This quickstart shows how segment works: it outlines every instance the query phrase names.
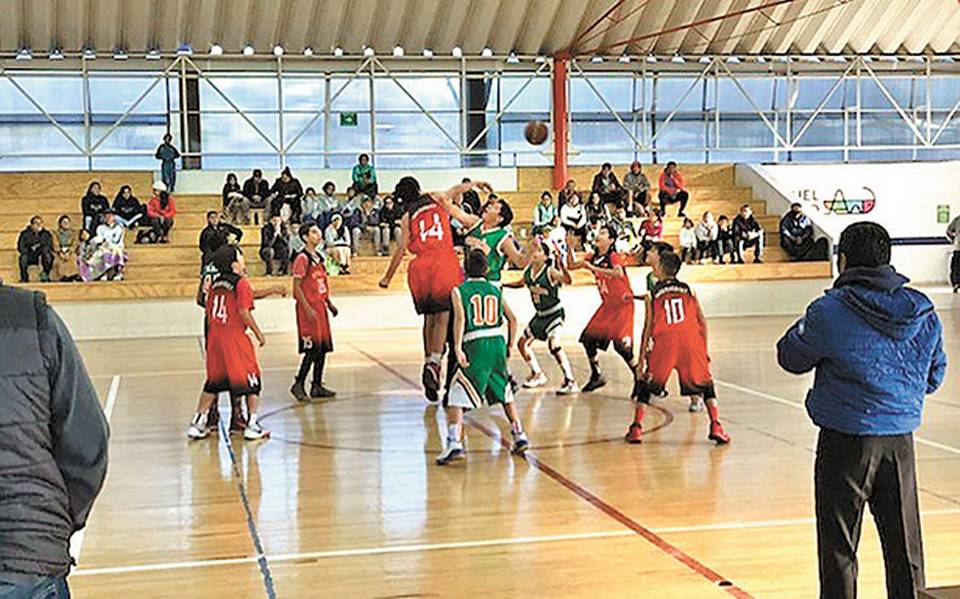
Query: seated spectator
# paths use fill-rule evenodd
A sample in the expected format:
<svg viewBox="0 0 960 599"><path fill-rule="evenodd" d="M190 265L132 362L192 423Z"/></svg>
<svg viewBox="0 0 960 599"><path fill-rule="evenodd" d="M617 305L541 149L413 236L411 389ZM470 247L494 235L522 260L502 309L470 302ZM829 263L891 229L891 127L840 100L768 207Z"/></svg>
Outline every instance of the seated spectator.
<svg viewBox="0 0 960 599"><path fill-rule="evenodd" d="M697 243L697 251L701 264L707 257L712 258L714 262L722 259L721 253L718 248L717 242L718 234L718 226L714 219L713 213L708 211L703 214L701 221L696 225L695 232Z"/></svg>
<svg viewBox="0 0 960 599"><path fill-rule="evenodd" d="M577 189L575 180L569 179L558 194L558 211L566 204L567 204L572 196L577 196L581 204L583 202L581 194Z"/></svg>
<svg viewBox="0 0 960 599"><path fill-rule="evenodd" d="M105 270L102 275L111 280L124 280L123 270L126 260L124 239L125 229L116 219L112 209L103 213L104 221L96 230L96 234L91 240L91 244L99 246L99 257Z"/></svg>
<svg viewBox="0 0 960 599"><path fill-rule="evenodd" d="M378 187L376 173L373 167L369 163L369 156L364 153L359 155L358 160L358 164L353 167L351 176L352 180L352 185L357 192L366 196L372 199L376 197L378 193Z"/></svg>
<svg viewBox="0 0 960 599"><path fill-rule="evenodd" d="M827 240L823 238L815 241L813 224L809 217L804 214L800 203L792 203L790 211L783 216L779 224L781 246L793 261L800 261L823 260L827 259L829 250Z"/></svg>
<svg viewBox="0 0 960 599"><path fill-rule="evenodd" d="M717 219L717 239L716 246L718 254L717 262L720 264L725 264L725 256L729 255L731 264L735 263L736 257L734 238L728 217L724 215L720 215Z"/></svg>
<svg viewBox="0 0 960 599"><path fill-rule="evenodd" d="M207 214L207 225L201 232L199 239L199 248L201 252L201 264L203 268L211 262L216 251L225 245L237 245L243 237L243 231L234 225L223 221L220 212L210 210Z"/></svg>
<svg viewBox="0 0 960 599"><path fill-rule="evenodd" d="M764 232L761 225L755 218L749 205L745 204L740 208L740 214L734 219L732 228L735 245L736 264L744 264L744 252L751 247L754 247L754 263L762 263L762 256Z"/></svg>
<svg viewBox="0 0 960 599"><path fill-rule="evenodd" d="M58 229L53 235L54 267L54 279L63 282L72 282L80 280L77 262L78 255L79 237L77 232L72 226L72 219L67 215L62 215L58 220Z"/></svg>
<svg viewBox="0 0 960 599"><path fill-rule="evenodd" d="M603 226L609 222L611 215L607 204L603 202L601 196L596 193L592 193L589 201L585 207L585 212L588 223L592 226Z"/></svg>
<svg viewBox="0 0 960 599"><path fill-rule="evenodd" d="M302 219L301 210L301 201L303 194L303 189L300 181L293 176L289 167L285 167L271 188L269 194L270 215L280 214L285 222L300 223ZM285 206L288 210L287 214L282 213Z"/></svg>
<svg viewBox="0 0 960 599"><path fill-rule="evenodd" d="M640 245L646 253L657 243L662 242L663 228L663 221L659 209L653 209L649 217L642 222L640 226Z"/></svg>
<svg viewBox="0 0 960 599"><path fill-rule="evenodd" d="M361 207L363 195L359 193L353 186L347 188L347 196L342 200L338 201L336 211L342 215L346 223L348 223L352 215L356 213Z"/></svg>
<svg viewBox="0 0 960 599"><path fill-rule="evenodd" d="M534 210L532 233L538 235L547 233L559 223L557 210L553 203L550 191L544 191L541 195L540 201L536 206Z"/></svg>
<svg viewBox="0 0 960 599"><path fill-rule="evenodd" d="M637 212L637 205L645 209L648 204L648 194L650 187L650 183L646 175L642 173L642 166L640 162L636 161L631 163L630 170L624 177L623 183L623 187L626 193L626 207L628 216L634 216Z"/></svg>
<svg viewBox="0 0 960 599"><path fill-rule="evenodd" d="M229 173L226 177L225 183L222 189L222 206L224 214L226 214L229 222L235 225L250 225L250 211L252 204L251 200L245 196L242 189L238 183L237 176L233 173Z"/></svg>
<svg viewBox="0 0 960 599"><path fill-rule="evenodd" d="M323 231L329 223L334 212L338 210L340 203L336 197L336 185L331 181L326 181L322 188L321 193L318 197L322 209L321 218L316 223Z"/></svg>
<svg viewBox="0 0 960 599"><path fill-rule="evenodd" d="M269 195L269 184L263 177L261 169L253 169L251 178L247 179L243 185L242 193L250 202L251 209L264 209Z"/></svg>
<svg viewBox="0 0 960 599"><path fill-rule="evenodd" d="M43 220L40 216L36 215L31 218L29 226L20 232L17 242L17 248L19 255L20 283L29 283L28 265L37 265L41 266L40 280L44 282L50 282L50 273L54 262L53 241L51 233L45 229Z"/></svg>
<svg viewBox="0 0 960 599"><path fill-rule="evenodd" d="M84 229L92 234L102 221L102 215L110 206L108 199L101 192L101 186L99 182L95 181L90 183L87 191L81 202Z"/></svg>
<svg viewBox="0 0 960 599"><path fill-rule="evenodd" d="M402 228L400 224L403 214L403 208L396 203L392 195L387 195L384 199L383 207L380 211L380 227L383 246L389 250L389 246L391 239L399 244L401 240Z"/></svg>
<svg viewBox="0 0 960 599"><path fill-rule="evenodd" d="M106 259L110 253L104 241L92 236L86 229L80 231L80 243L78 247L78 269L81 280L85 282L96 281L109 275L113 269Z"/></svg>
<svg viewBox="0 0 960 599"><path fill-rule="evenodd" d="M132 195L132 188L128 185L123 185L114 200L112 208L115 216L115 220L123 227L127 229L134 229L138 227L145 215L145 207L137 198Z"/></svg>
<svg viewBox="0 0 960 599"><path fill-rule="evenodd" d="M327 253L333 258L335 263L339 268L340 274L349 274L349 270L351 257L351 244L350 233L341 214L335 213L332 217L331 222L325 232L325 245Z"/></svg>
<svg viewBox="0 0 960 599"><path fill-rule="evenodd" d="M946 231L946 236L953 245L953 251L951 256L950 273L950 282L953 288L953 293L960 291L960 216L956 216L949 224Z"/></svg>
<svg viewBox="0 0 960 599"><path fill-rule="evenodd" d="M364 197L361 203L361 207L352 223L350 229L351 233L352 247L354 256L359 255L359 243L361 239L367 238L372 239L375 250L379 255L383 256L388 254L388 250L382 242L382 237L380 227L379 211L374 207L372 198L368 197Z"/></svg>
<svg viewBox="0 0 960 599"><path fill-rule="evenodd" d="M681 251L680 255L682 263L689 264L699 259L697 248L698 246L694 222L690 219L685 217L679 232L679 244Z"/></svg>
<svg viewBox="0 0 960 599"><path fill-rule="evenodd" d="M562 205L559 211L559 218L561 226L570 234L582 245L586 242L587 228L587 218L584 208L580 203L580 195L575 193L569 195L565 204Z"/></svg>
<svg viewBox="0 0 960 599"><path fill-rule="evenodd" d="M622 253L634 253L638 251L639 247L639 240L636 229L627 214L625 207L621 207L616 210L611 219L610 224L614 226L618 234L615 243L615 250Z"/></svg>
<svg viewBox="0 0 960 599"><path fill-rule="evenodd" d="M323 214L325 210L323 202L317 194L313 187L308 187L305 191L301 204L301 214L304 223L316 223L322 220Z"/></svg>
<svg viewBox="0 0 960 599"><path fill-rule="evenodd" d="M462 194L462 207L468 214L480 215L481 205L480 197L476 190L470 188ZM468 177L464 177L461 183L471 183L471 179Z"/></svg>
<svg viewBox="0 0 960 599"><path fill-rule="evenodd" d="M166 186L162 181L158 181L153 184L153 195L147 205L147 217L144 224L149 227L149 231L142 231L138 234L136 242L140 243L144 241L164 244L169 243L169 233L174 225L174 219L176 215L176 208L175 199L166 192Z"/></svg>
<svg viewBox="0 0 960 599"><path fill-rule="evenodd" d="M278 277L287 275L290 258L290 251L289 242L291 237L287 226L279 213L272 215L269 221L261 227L260 257L265 264L266 276L272 276L276 270ZM275 269L275 261L278 267Z"/></svg>
<svg viewBox="0 0 960 599"><path fill-rule="evenodd" d="M685 208L689 199L689 195L682 174L678 171L676 162L670 161L659 177L659 191L658 195L662 216L666 218L667 214L666 207L671 204L676 203L680 204L678 216L685 217Z"/></svg>
<svg viewBox="0 0 960 599"><path fill-rule="evenodd" d="M598 194L602 204L613 204L619 207L624 202L624 190L613 171L611 163L604 163L601 168L601 171L594 176L591 192L593 194Z"/></svg>

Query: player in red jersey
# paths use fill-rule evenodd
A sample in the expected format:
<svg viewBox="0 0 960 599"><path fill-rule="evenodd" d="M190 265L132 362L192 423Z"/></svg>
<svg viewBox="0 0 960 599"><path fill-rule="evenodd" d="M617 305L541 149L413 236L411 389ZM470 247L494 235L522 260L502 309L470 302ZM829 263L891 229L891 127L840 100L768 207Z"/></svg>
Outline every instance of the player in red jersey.
<svg viewBox="0 0 960 599"><path fill-rule="evenodd" d="M681 396L702 395L710 418L709 439L719 444L729 443L730 439L719 420L718 407L707 348L707 325L699 303L689 286L677 280L682 261L676 253L668 252L660 255L660 271L663 276L646 299L646 316L641 344L641 364L645 364L645 373L637 378L632 396L637 401L634 419L625 438L630 443L640 443L642 439L642 421L651 395L661 393L673 369L678 372Z"/></svg>
<svg viewBox="0 0 960 599"><path fill-rule="evenodd" d="M583 261L576 261L573 249L575 239L567 238L569 270L585 268L594 273L601 298L601 305L589 322L580 337L580 343L584 346L591 369L591 377L581 391L590 392L603 387L606 383L599 366L599 351L606 351L611 343L634 374L637 368L633 350L634 296L623 260L613 247L618 234L612 225L606 225L600 228L596 241L596 252L585 256Z"/></svg>
<svg viewBox="0 0 960 599"><path fill-rule="evenodd" d="M380 287L386 289L400 265L407 249L416 256L408 266L408 284L417 313L424 316L423 337L425 360L422 379L427 399L432 402L438 401L441 377L441 360L447 338L451 307L450 299L452 290L463 282L463 273L459 259L454 248L449 216L441 205L450 201L473 187L489 192L493 190L486 182L469 182L455 186L444 193L422 193L418 180L408 176L402 178L395 187L394 198L403 205L405 213L401 220L401 239L385 274L379 283Z"/></svg>
<svg viewBox="0 0 960 599"><path fill-rule="evenodd" d="M323 385L323 372L327 353L333 352L333 342L328 313L336 318L338 311L329 296L328 280L323 258L316 252L324 239L319 227L312 223L306 223L299 228L298 235L305 245L304 250L298 253L293 261L292 270L298 332L298 351L304 355L290 392L299 401L307 401L311 398L331 398L337 394ZM313 371L311 391L307 394L303 384L312 365Z"/></svg>
<svg viewBox="0 0 960 599"><path fill-rule="evenodd" d="M262 347L266 342L251 312L254 307L253 291L246 276L242 253L235 246L224 246L215 253L213 260L220 273L208 289L206 311L209 328L206 350L206 380L198 404L197 412L188 429L188 438L199 439L208 436L210 431L207 425L208 411L219 393L229 391L233 397L245 397L248 415L243 437L249 440L263 439L270 433L261 427L256 415L261 387L261 374L254 347L246 331L249 327Z"/></svg>

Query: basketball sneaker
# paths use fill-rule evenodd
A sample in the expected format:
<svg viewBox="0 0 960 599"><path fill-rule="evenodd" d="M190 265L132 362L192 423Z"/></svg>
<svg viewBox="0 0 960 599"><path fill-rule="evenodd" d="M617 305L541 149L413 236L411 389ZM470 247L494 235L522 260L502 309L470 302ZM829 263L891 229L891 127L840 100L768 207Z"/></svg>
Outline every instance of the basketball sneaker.
<svg viewBox="0 0 960 599"><path fill-rule="evenodd" d="M516 455L523 455L529 448L529 441L525 431L517 433L511 429L511 435L513 440L512 449L512 453Z"/></svg>
<svg viewBox="0 0 960 599"><path fill-rule="evenodd" d="M200 414L197 414L189 426L187 433L189 439L193 440L197 440L205 438L210 435L210 430L207 426L204 415Z"/></svg>
<svg viewBox="0 0 960 599"><path fill-rule="evenodd" d="M214 402L207 414L206 427L210 433L217 432L219 428L220 414L218 409L217 402Z"/></svg>
<svg viewBox="0 0 960 599"><path fill-rule="evenodd" d="M446 448L444 450L436 459L437 465L445 465L455 461L466 459L465 451L462 443L459 441L448 439Z"/></svg>
<svg viewBox="0 0 960 599"><path fill-rule="evenodd" d="M632 422L625 437L626 442L632 444L637 444L642 443L642 436L643 438L642 428L641 424L636 422Z"/></svg>
<svg viewBox="0 0 960 599"><path fill-rule="evenodd" d="M262 427L258 421L254 420L249 422L248 422L243 432L244 439L249 440L257 440L269 438L270 432L266 429Z"/></svg>
<svg viewBox="0 0 960 599"><path fill-rule="evenodd" d="M690 403L688 407L688 412L693 413L698 413L704 411L704 404L702 398L699 396L692 396L690 399Z"/></svg>
<svg viewBox="0 0 960 599"><path fill-rule="evenodd" d="M717 445L723 445L731 442L731 438L724 430L722 424L718 421L713 421L710 426L710 431L708 437L709 440L716 442Z"/></svg>
<svg viewBox="0 0 960 599"><path fill-rule="evenodd" d="M439 364L428 362L423 366L422 377L422 383L424 387L425 395L429 402L434 403L438 401L439 397L440 380L441 376Z"/></svg>
<svg viewBox="0 0 960 599"><path fill-rule="evenodd" d="M541 387L547 384L547 378L543 372L540 372L535 374L531 374L524 382L522 386L527 389Z"/></svg>
<svg viewBox="0 0 960 599"><path fill-rule="evenodd" d="M246 428L247 424L246 419L241 410L240 412L233 412L231 418L229 429L230 434L242 434Z"/></svg>
<svg viewBox="0 0 960 599"><path fill-rule="evenodd" d="M576 394L580 392L579 387L575 380L566 380L561 388L557 390L557 395L565 395Z"/></svg>
<svg viewBox="0 0 960 599"><path fill-rule="evenodd" d="M305 392L304 383L300 381L295 381L290 389L290 393L295 397L298 402L304 403L308 403L311 397Z"/></svg>
<svg viewBox="0 0 960 599"><path fill-rule="evenodd" d="M332 398L336 396L336 392L327 388L321 384L313 384L311 388L310 395L311 398L324 399Z"/></svg>
<svg viewBox="0 0 960 599"><path fill-rule="evenodd" d="M591 392L597 389L601 388L606 385L606 382L602 375L591 375L589 380L582 390L584 392Z"/></svg>

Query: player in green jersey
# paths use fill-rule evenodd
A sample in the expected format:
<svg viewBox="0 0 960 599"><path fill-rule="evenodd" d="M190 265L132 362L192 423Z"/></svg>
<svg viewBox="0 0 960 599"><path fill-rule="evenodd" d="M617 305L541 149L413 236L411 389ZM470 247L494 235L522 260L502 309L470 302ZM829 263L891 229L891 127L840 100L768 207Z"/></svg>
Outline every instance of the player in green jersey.
<svg viewBox="0 0 960 599"><path fill-rule="evenodd" d="M523 384L523 388L536 388L546 384L547 380L531 347L535 340L546 341L550 352L559 365L564 376L564 383L556 393L560 395L579 393L579 388L574 378L570 363L559 340L566 315L559 296L560 285L572 283L572 279L561 257L559 248L554 248L549 241L534 236L528 245L529 266L525 269L521 280L503 286L513 288L527 287L537 313L528 325L518 343L518 350L532 371ZM553 257L548 257L549 250Z"/></svg>
<svg viewBox="0 0 960 599"><path fill-rule="evenodd" d="M463 224L466 231L466 247L482 250L488 259L487 280L499 287L503 270L509 263L518 268L527 267L528 259L519 249L510 227L513 217L512 209L507 202L491 194L487 202L482 206L480 216L469 214L451 201L444 203L443 206L450 216Z"/></svg>
<svg viewBox="0 0 960 599"><path fill-rule="evenodd" d="M480 409L485 404L501 404L511 425L512 449L515 454L521 454L530 446L514 403L513 393L508 379L507 360L516 337L517 327L516 317L503 299L501 290L485 279L487 264L486 256L479 250L468 250L465 262L467 280L451 292L451 299L454 315L454 350L458 364L448 396L445 401L448 429L446 446L436 461L440 466L466 457L462 439L464 409ZM507 338L504 339L502 328L505 319L507 324Z"/></svg>

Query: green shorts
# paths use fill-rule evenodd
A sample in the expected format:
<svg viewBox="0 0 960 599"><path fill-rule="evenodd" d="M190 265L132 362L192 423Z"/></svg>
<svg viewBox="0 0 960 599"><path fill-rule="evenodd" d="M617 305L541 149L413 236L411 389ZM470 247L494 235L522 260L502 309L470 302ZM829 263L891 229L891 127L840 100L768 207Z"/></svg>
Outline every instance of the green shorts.
<svg viewBox="0 0 960 599"><path fill-rule="evenodd" d="M463 348L469 362L468 368L458 367L452 381L446 405L470 409L478 409L485 404L504 404L513 402L513 394L509 382L506 341L502 336L486 337L464 342Z"/></svg>
<svg viewBox="0 0 960 599"><path fill-rule="evenodd" d="M546 341L552 336L559 332L564 323L565 313L563 307L558 307L560 308L542 315L539 313L530 321L524 335L540 341Z"/></svg>

